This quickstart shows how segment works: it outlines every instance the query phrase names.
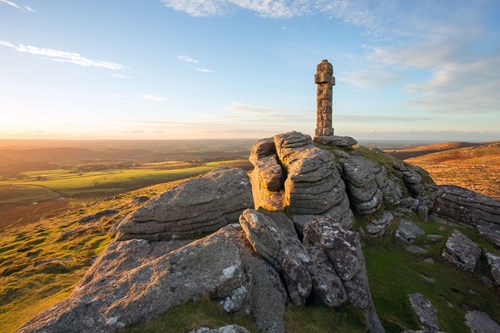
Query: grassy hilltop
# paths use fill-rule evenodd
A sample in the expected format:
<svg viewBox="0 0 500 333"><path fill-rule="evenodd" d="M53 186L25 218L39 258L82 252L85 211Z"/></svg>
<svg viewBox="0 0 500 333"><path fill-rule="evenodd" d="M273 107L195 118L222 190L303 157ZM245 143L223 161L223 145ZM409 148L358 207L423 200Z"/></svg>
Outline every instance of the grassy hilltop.
<svg viewBox="0 0 500 333"><path fill-rule="evenodd" d="M73 172L67 169L49 169L22 172L20 179L11 179L0 182L1 231L0 246L0 326L3 332L13 332L29 319L67 297L96 257L103 251L113 238L109 231L113 225L141 205L133 199L139 196L153 197L189 178L220 166L245 166L246 160L237 160L205 162L195 165L188 161L177 160L167 163L156 161L136 168ZM412 254L394 240L394 232L398 224L397 219L383 237L378 239L363 237L363 247L371 290L377 311L387 332L400 332L405 328L418 329L418 321L409 304L407 294L418 291L427 296L437 308L441 329L448 332L467 332L463 317L467 310L478 308L488 312L493 319L500 322L500 299L498 292L481 282L481 275L488 275L486 259L483 255L474 274L464 272L444 261L440 254L446 240L454 228L459 229L489 252L500 254L498 250L477 236L476 232L460 226L444 224L436 218L424 224L415 214L409 217L429 234L438 234L444 237L436 243L425 237L418 238L415 244L428 249L428 254ZM236 323L254 330L250 317L226 314L217 303L207 299L178 306L148 324L123 330L127 332L183 332L203 326L217 326ZM286 317L287 332L364 332L363 315L351 305L333 309L310 304L306 307L288 306ZM90 222L79 222L84 218L106 210L114 210L116 214L107 215ZM370 158L371 151L362 149L363 156ZM355 229L363 223L361 218L357 218ZM158 185L144 186L155 182L164 182ZM373 158L381 159L380 154L373 154ZM423 261L432 258L435 264ZM479 158L470 162L486 161ZM391 163L388 159L380 163ZM473 148L479 153L481 148Z"/></svg>

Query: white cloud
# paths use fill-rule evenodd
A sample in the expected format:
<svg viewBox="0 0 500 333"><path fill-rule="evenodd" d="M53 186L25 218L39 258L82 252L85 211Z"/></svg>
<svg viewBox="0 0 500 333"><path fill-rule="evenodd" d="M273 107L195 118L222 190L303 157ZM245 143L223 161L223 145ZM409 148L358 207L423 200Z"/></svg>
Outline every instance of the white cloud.
<svg viewBox="0 0 500 333"><path fill-rule="evenodd" d="M120 70L125 68L119 64L107 61L98 60L94 60L84 57L77 53L63 51L47 48L42 48L34 46L20 44L16 45L7 41L0 40L0 45L12 48L17 51L23 53L28 53L33 55L38 56L46 57L53 61L62 62L66 62L86 67L92 67L103 68L111 70Z"/></svg>
<svg viewBox="0 0 500 333"><path fill-rule="evenodd" d="M377 89L381 88L382 86L396 82L401 79L399 73L392 72L384 68L378 67L372 67L368 68L364 68L360 70L356 71L348 72L338 80L349 83L359 88L368 90Z"/></svg>
<svg viewBox="0 0 500 333"><path fill-rule="evenodd" d="M32 13L37 12L31 8L32 7L26 6L21 6L11 1L7 0L0 0L0 3L3 3L10 6L20 10L23 11L34 12Z"/></svg>
<svg viewBox="0 0 500 333"><path fill-rule="evenodd" d="M143 94L139 96L142 99L159 102L163 102L168 100L165 97L153 94Z"/></svg>
<svg viewBox="0 0 500 333"><path fill-rule="evenodd" d="M177 56L177 60L178 59L182 61L194 63L198 63L199 61L189 56L185 55L181 55Z"/></svg>
<svg viewBox="0 0 500 333"><path fill-rule="evenodd" d="M201 72L210 73L214 73L214 71L210 69L195 67L197 68L193 68L196 70Z"/></svg>
<svg viewBox="0 0 500 333"><path fill-rule="evenodd" d="M191 16L197 17L220 16L230 15L239 10L246 10L254 12L261 17L272 18L286 18L323 13L330 16L352 24L365 26L373 31L376 26L375 16L369 10L371 2L365 0L343 1L319 0L194 0L190 1L180 0L163 0L162 2L165 6L178 11L182 11Z"/></svg>
<svg viewBox="0 0 500 333"><path fill-rule="evenodd" d="M127 75L119 74L116 73L112 73L111 75L118 78L123 79L130 79L131 77Z"/></svg>

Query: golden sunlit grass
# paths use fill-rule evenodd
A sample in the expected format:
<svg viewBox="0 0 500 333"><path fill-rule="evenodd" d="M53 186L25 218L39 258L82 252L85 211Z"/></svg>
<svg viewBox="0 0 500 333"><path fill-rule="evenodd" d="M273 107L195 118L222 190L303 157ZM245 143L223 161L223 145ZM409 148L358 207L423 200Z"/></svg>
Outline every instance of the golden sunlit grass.
<svg viewBox="0 0 500 333"><path fill-rule="evenodd" d="M405 161L419 166L427 170L438 185L455 185L464 187L495 198L500 199L500 143L486 145L486 146L463 148L434 153L409 159Z"/></svg>
<svg viewBox="0 0 500 333"><path fill-rule="evenodd" d="M122 194L112 198L104 198L81 201L77 209L68 211L58 216L41 220L37 223L18 228L3 230L0 242L0 326L3 332L12 332L29 319L68 296L75 285L89 267L93 258L101 253L113 238L108 232L112 225L138 207L132 203L134 197L141 195L155 196L178 184L176 181ZM102 218L98 221L81 224L77 221L81 218L105 209L116 209L120 213L114 216Z"/></svg>

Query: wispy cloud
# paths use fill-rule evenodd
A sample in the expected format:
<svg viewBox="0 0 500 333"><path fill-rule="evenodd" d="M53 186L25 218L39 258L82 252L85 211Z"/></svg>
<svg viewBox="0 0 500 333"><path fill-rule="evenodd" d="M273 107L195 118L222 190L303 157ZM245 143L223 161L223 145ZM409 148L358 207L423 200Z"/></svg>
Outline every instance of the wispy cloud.
<svg viewBox="0 0 500 333"><path fill-rule="evenodd" d="M34 46L20 44L16 45L10 42L0 40L0 46L8 47L22 53L28 53L37 56L46 57L53 61L62 62L66 62L86 67L94 67L107 69L112 70L120 70L124 69L124 66L113 62L98 60L93 60L82 56L78 53L69 52L63 51L47 48L42 48Z"/></svg>
<svg viewBox="0 0 500 333"><path fill-rule="evenodd" d="M118 78L123 79L130 79L131 77L127 75L119 74L116 73L112 73L111 75Z"/></svg>
<svg viewBox="0 0 500 333"><path fill-rule="evenodd" d="M317 0L312 1L304 0L194 0L190 1L180 0L163 0L162 2L165 6L175 10L184 12L191 16L196 17L221 16L231 15L239 10L247 10L253 12L262 17L275 19L280 18L289 18L299 16L311 15L321 13L333 18L338 19L353 24L363 26L371 30L377 30L381 26L371 11L372 2L367 0L345 1Z"/></svg>
<svg viewBox="0 0 500 333"><path fill-rule="evenodd" d="M167 98L164 97L159 95L151 94L143 94L139 96L142 99L158 102L162 102L167 101Z"/></svg>
<svg viewBox="0 0 500 333"><path fill-rule="evenodd" d="M178 59L182 61L194 63L198 63L199 62L198 60L186 55L178 55L177 58Z"/></svg>
<svg viewBox="0 0 500 333"><path fill-rule="evenodd" d="M210 69L195 67L197 68L193 68L196 70L201 72L210 73L214 73L214 71Z"/></svg>
<svg viewBox="0 0 500 333"><path fill-rule="evenodd" d="M19 5L14 2L7 0L0 0L0 3L3 3L10 6L20 10L23 11L28 12L32 12L32 13L36 12L35 10L28 6L23 6Z"/></svg>

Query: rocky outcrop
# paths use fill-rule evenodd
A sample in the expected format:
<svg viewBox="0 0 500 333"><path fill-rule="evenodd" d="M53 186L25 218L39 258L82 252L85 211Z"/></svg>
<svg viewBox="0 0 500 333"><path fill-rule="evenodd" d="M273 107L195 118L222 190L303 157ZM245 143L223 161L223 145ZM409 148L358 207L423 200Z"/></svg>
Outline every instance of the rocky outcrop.
<svg viewBox="0 0 500 333"><path fill-rule="evenodd" d="M357 235L351 231L343 229L341 226L323 218L317 218L306 223L304 227L304 244L311 245L323 249L343 283L349 301L363 310L368 324L369 332L385 332L378 317L371 297L361 244Z"/></svg>
<svg viewBox="0 0 500 333"><path fill-rule="evenodd" d="M243 212L240 218L240 223L245 233L246 237L256 252L266 260L283 275L289 295L293 303L297 305L303 305L310 293L312 288L312 281L310 276L304 263L310 260L305 253L293 227L293 223L284 216L284 217L279 225L270 217L254 210L248 209Z"/></svg>
<svg viewBox="0 0 500 333"><path fill-rule="evenodd" d="M482 225L478 224L476 227L478 231L480 236L487 240L498 248L500 248L500 225L492 224Z"/></svg>
<svg viewBox="0 0 500 333"><path fill-rule="evenodd" d="M409 295L410 304L413 310L417 316L421 326L424 332L435 332L439 331L439 325L437 317L437 312L432 304L426 297L419 293L414 293Z"/></svg>
<svg viewBox="0 0 500 333"><path fill-rule="evenodd" d="M220 168L212 171L201 177L189 180L169 190L158 197L149 201L122 221L118 227L118 240L124 240L136 238L141 238L151 240L164 240L199 236L209 232L213 232L228 224L238 222L239 216L244 209L254 206L249 179L243 169Z"/></svg>
<svg viewBox="0 0 500 333"><path fill-rule="evenodd" d="M424 231L413 222L408 220L402 219L400 222L399 226L395 233L395 237L400 240L407 244L411 244L417 237L418 236L423 235L426 233Z"/></svg>
<svg viewBox="0 0 500 333"><path fill-rule="evenodd" d="M474 271L476 265L482 252L480 247L475 243L459 231L455 229L449 237L445 244L445 248L443 249L442 256L443 258L459 267L464 270L469 271Z"/></svg>
<svg viewBox="0 0 500 333"><path fill-rule="evenodd" d="M387 227L390 226L394 219L393 215L388 211L383 211L383 212L380 217L375 217L365 226L365 230L372 236L379 237L384 235Z"/></svg>
<svg viewBox="0 0 500 333"><path fill-rule="evenodd" d="M352 213L349 208L349 203L345 189L345 185L336 167L334 155L329 151L315 147L310 137L297 132L290 132L274 136L277 153L281 162L286 168L288 173L284 190L284 205L288 207L294 215L294 221L301 231L304 222L314 216L321 215L327 218L342 222L346 226L352 226Z"/></svg>
<svg viewBox="0 0 500 333"><path fill-rule="evenodd" d="M404 198L403 190L399 184L395 176L388 173L387 169L383 166L377 163L373 163L373 171L375 176L375 180L378 188L382 191L384 204L391 206L395 206L399 204L401 199ZM383 152L376 152L379 154L383 155Z"/></svg>
<svg viewBox="0 0 500 333"><path fill-rule="evenodd" d="M28 322L18 332L111 332L119 328L147 321L175 306L208 295L212 298L220 301L227 312L245 311L253 315L262 332L284 332L283 320L286 297L278 275L271 266L262 259L250 253L254 252L244 240L241 228L237 225L230 225L209 236L188 244L184 241L155 242L139 239L112 243L89 270L70 297ZM256 302L258 306L273 305L274 317L254 311ZM259 288L265 285L268 289L264 291Z"/></svg>
<svg viewBox="0 0 500 333"><path fill-rule="evenodd" d="M486 253L486 257L489 265L490 267L491 275L494 281L497 286L500 286L500 256L495 255L491 253Z"/></svg>
<svg viewBox="0 0 500 333"><path fill-rule="evenodd" d="M479 311L470 311L465 314L465 320L466 324L470 329L471 333L496 333L500 332L500 325L490 318L486 313Z"/></svg>
<svg viewBox="0 0 500 333"><path fill-rule="evenodd" d="M500 225L500 201L495 199L461 187L455 186L448 185L444 186L439 186L436 199L435 210L438 214L444 217L452 218L462 223L473 225L487 225L489 224Z"/></svg>
<svg viewBox="0 0 500 333"><path fill-rule="evenodd" d="M265 190L272 192L276 192L283 188L284 180L284 174L283 170L281 166L278 162L276 156L273 155L258 159L255 163L253 173L255 173L259 184L262 184Z"/></svg>
<svg viewBox="0 0 500 333"><path fill-rule="evenodd" d="M373 164L370 160L359 156L354 156L350 158L342 160L343 173L345 178L350 201L358 214L363 215L373 214L380 209L383 203L383 193L379 189L375 180L375 176Z"/></svg>
<svg viewBox="0 0 500 333"><path fill-rule="evenodd" d="M282 167L277 158L276 150L273 137L257 141L252 148L249 160L255 166L250 176L252 187L252 191L256 208L261 207L270 211L278 211L283 209L284 196L282 191L284 184L285 176L285 172Z"/></svg>
<svg viewBox="0 0 500 333"><path fill-rule="evenodd" d="M312 295L315 300L329 307L335 307L340 305L347 301L347 295L341 280L337 274L332 264L324 252L320 249L312 245L306 245L305 247L310 259L306 264L307 269L312 279L313 285Z"/></svg>
<svg viewBox="0 0 500 333"><path fill-rule="evenodd" d="M437 193L437 186L429 175L429 173L422 168L405 163L394 163L393 166L396 170L400 171L405 185L412 197L418 200L413 208L415 209L419 216L426 220L430 212L433 208Z"/></svg>

